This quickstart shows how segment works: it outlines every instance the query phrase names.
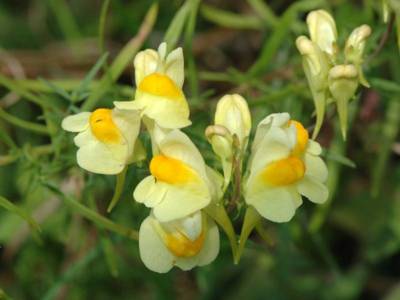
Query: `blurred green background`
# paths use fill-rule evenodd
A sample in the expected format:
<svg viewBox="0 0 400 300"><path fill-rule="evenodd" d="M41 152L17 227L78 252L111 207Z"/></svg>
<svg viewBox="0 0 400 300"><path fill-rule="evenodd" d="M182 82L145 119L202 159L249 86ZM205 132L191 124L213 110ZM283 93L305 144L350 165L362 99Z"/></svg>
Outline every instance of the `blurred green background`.
<svg viewBox="0 0 400 300"><path fill-rule="evenodd" d="M398 300L400 296L400 148L398 132L400 116L400 60L394 14L386 25L383 21L380 0L337 0L265 1L259 0L159 1L157 13L151 1L143 0L69 0L1 0L0 8L0 299L327 299ZM129 239L129 229L137 229L149 211L132 200L132 192L137 183L148 173L147 162L130 167L121 200L111 214L105 213L115 186L115 177L89 174L76 166L72 135L61 132L60 123L66 114L102 106L110 107L114 100L132 99L134 94L133 57L141 48L156 48L164 40L184 47L187 71L185 90L191 109L192 126L184 130L201 150L209 165L219 168L218 163L203 135L205 127L212 123L216 100L226 93L241 93L248 100L253 116L253 127L269 113L286 111L309 127L313 125L313 105L294 41L299 34L308 34L304 20L308 11L320 8L328 9L336 19L341 46L353 28L365 23L372 27L373 33L367 43L365 69L371 88L361 90L350 106L351 123L346 144L342 141L334 107L329 106L326 121L318 138L323 147L330 174L329 178L330 200L320 207L305 201L291 222L286 224L263 223L267 240L253 233L239 265L233 265L228 240L221 233L221 250L217 260L208 266L185 272L175 269L163 276L147 270L139 259L137 240ZM239 207L230 213L236 229L240 231L243 209ZM141 134L148 148L148 138Z"/></svg>

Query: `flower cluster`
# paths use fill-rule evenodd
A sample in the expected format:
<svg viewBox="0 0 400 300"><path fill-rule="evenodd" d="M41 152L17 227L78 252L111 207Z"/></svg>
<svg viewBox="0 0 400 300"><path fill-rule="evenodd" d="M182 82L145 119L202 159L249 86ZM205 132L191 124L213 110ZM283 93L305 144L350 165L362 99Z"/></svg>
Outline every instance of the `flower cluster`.
<svg viewBox="0 0 400 300"><path fill-rule="evenodd" d="M307 17L307 22L310 38L303 36L298 37L296 41L297 48L303 57L303 67L314 101L316 112L316 124L313 137L316 137L322 125L325 112L325 106L331 102L335 102L337 107L343 137L346 138L348 111L348 102L354 95L359 85L369 86L363 74L362 67L364 51L366 40L371 34L371 28L367 25L362 25L354 29L348 38L345 44L343 53L339 53L339 48L337 44L337 31L335 22L331 15L324 10L317 10L309 13Z"/></svg>
<svg viewBox="0 0 400 300"><path fill-rule="evenodd" d="M237 205L243 200L247 207L255 210L258 215L275 222L286 222L292 219L304 196L316 203L322 203L327 199L328 191L324 184L327 178L327 168L320 157L321 151L319 144L311 139L307 131L299 121L291 120L288 112L269 115L258 124L254 140L249 140L252 123L250 111L246 100L238 94L224 96L218 102L213 125L209 126L205 131L207 139L221 164L223 175L206 165L202 155L188 136L179 129L191 124L189 117L189 108L182 88L184 80L184 61L181 47L169 53L164 42L156 51L149 49L138 53L134 60L136 87L135 100L114 102L115 109L100 108L91 113L84 112L64 118L62 126L65 130L78 133L74 140L77 147L77 164L90 172L105 174L119 174L130 164L143 158L143 148L138 137L142 122L151 136L152 155L149 165L149 174L134 189L132 198L150 209L150 214L141 224L139 232L139 247L141 260L151 270L162 273L167 272L174 266L186 270L211 263L219 253L219 224L229 237L234 255L238 241L231 222L224 207L224 196L229 186L234 190L231 204ZM250 157L245 153L251 144Z"/></svg>

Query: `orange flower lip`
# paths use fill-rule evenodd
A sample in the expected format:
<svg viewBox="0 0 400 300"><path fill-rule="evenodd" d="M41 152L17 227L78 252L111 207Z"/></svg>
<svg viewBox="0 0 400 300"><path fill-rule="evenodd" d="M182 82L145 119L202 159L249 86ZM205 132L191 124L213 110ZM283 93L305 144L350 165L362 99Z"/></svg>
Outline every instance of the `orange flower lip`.
<svg viewBox="0 0 400 300"><path fill-rule="evenodd" d="M193 180L197 177L195 172L191 168L181 161L179 160L162 155L157 155L151 160L150 165L150 171L153 176L158 180L168 183L173 184L181 184L186 183Z"/></svg>
<svg viewBox="0 0 400 300"><path fill-rule="evenodd" d="M273 162L267 165L265 169L262 171L261 176L264 182L272 186L285 186L290 185L300 180L304 177L305 170L305 166L302 160L294 156L290 156L290 157Z"/></svg>
<svg viewBox="0 0 400 300"><path fill-rule="evenodd" d="M172 79L165 75L158 73L154 73L145 77L140 83L138 87L139 90L153 95L167 98L175 100L179 100L184 96L181 90L175 83Z"/></svg>
<svg viewBox="0 0 400 300"><path fill-rule="evenodd" d="M112 110L110 109L101 108L96 110L91 114L89 121L91 130L94 136L100 141L106 143L110 143L115 144L119 143L121 139L121 135L120 131L114 122L112 118Z"/></svg>

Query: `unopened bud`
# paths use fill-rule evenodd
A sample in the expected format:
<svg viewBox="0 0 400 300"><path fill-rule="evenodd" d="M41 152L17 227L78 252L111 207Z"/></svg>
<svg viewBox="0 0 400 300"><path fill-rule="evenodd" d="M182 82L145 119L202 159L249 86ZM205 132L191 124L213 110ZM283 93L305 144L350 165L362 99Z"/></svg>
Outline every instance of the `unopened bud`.
<svg viewBox="0 0 400 300"><path fill-rule="evenodd" d="M238 139L243 150L246 147L248 138L251 128L251 117L249 109L246 101L243 97L238 94L231 95L226 95L221 98L218 102L215 115L215 125L221 125L227 128L232 135L236 135Z"/></svg>
<svg viewBox="0 0 400 300"><path fill-rule="evenodd" d="M351 63L357 64L361 63L363 53L365 46L366 39L371 35L371 30L370 26L364 24L362 26L355 28L346 41L345 50L346 59Z"/></svg>
<svg viewBox="0 0 400 300"><path fill-rule="evenodd" d="M337 39L337 31L335 22L331 15L327 11L323 10L316 10L309 13L306 20L308 27L311 39L321 50L334 57L337 51L336 41Z"/></svg>
<svg viewBox="0 0 400 300"><path fill-rule="evenodd" d="M326 92L328 88L328 75L331 64L327 58L326 54L322 52L316 44L304 36L299 36L296 41L296 45L303 58L303 68L312 94L316 112L316 122L313 135L314 139L316 137L322 125L325 113L326 99Z"/></svg>
<svg viewBox="0 0 400 300"><path fill-rule="evenodd" d="M211 145L214 152L220 159L222 164L224 175L224 186L226 187L229 183L232 171L233 155L234 152L233 147L233 139L228 129L223 126L219 125L211 125L206 128L205 133L207 139Z"/></svg>

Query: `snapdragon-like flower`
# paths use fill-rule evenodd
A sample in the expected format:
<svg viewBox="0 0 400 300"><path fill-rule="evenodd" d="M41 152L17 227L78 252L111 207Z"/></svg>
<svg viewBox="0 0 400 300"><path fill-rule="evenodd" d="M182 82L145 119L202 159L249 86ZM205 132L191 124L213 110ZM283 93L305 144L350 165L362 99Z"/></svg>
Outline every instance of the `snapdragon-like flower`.
<svg viewBox="0 0 400 300"><path fill-rule="evenodd" d="M216 173L207 167L199 151L189 138L179 130L173 130L166 134L158 144L159 153L153 157L150 163L150 171L151 175L142 180L135 189L134 193L134 197L136 201L143 203L148 207L153 208L154 216L161 222L166 222L184 217L197 211L205 207L210 203L212 199L218 198L220 185L216 179Z"/></svg>
<svg viewBox="0 0 400 300"><path fill-rule="evenodd" d="M180 219L168 222L161 222L155 218L153 214L146 218L141 225L139 233L139 244L140 256L146 267L155 272L164 273L168 272L174 265L184 270L189 270L196 266L202 266L210 263L217 257L219 250L219 233L218 228L214 222L202 212L199 211ZM182 202L186 199L180 199Z"/></svg>
<svg viewBox="0 0 400 300"><path fill-rule="evenodd" d="M75 144L79 147L77 154L77 162L80 167L94 173L105 174L117 174L121 172L126 165L134 161L137 148L136 142L140 127L140 116L138 111L100 108L92 112L83 112L66 117L62 122L62 128L67 131L79 133L74 139Z"/></svg>
<svg viewBox="0 0 400 300"><path fill-rule="evenodd" d="M189 117L189 107L182 89L184 80L184 62L182 49L178 48L174 50L167 55L167 47L166 43L162 43L159 47L157 52L151 49L144 50L138 53L134 60L136 88L137 87L134 101L123 101L115 102L115 106L122 109L137 109L141 111L141 114L156 122L159 126L170 129L186 127L191 124Z"/></svg>
<svg viewBox="0 0 400 300"><path fill-rule="evenodd" d="M307 17L307 23L311 40L304 36L297 37L296 45L303 58L303 67L314 101L316 109L316 124L314 129L313 138L316 137L322 125L325 112L325 106L332 101L336 102L341 126L342 134L345 140L347 125L347 103L354 95L359 84L369 87L369 85L363 74L362 67L364 51L366 40L371 35L371 28L367 25L360 26L353 30L346 42L344 49L344 55L338 55L339 49L337 45L337 31L335 21L329 13L323 10L317 10L309 13ZM332 75L338 75L338 66L341 71L344 67L347 70L356 69L356 80L342 80L340 85L347 91L343 93L336 93L331 91L338 91L336 82L332 80ZM342 97L346 95L346 100ZM331 84L335 84L334 88Z"/></svg>
<svg viewBox="0 0 400 300"><path fill-rule="evenodd" d="M301 123L291 120L288 112L269 116L259 123L253 144L249 164L249 174L244 186L244 197L247 204L253 206L263 217L276 222L288 222L294 215L295 211L302 203L302 195L315 203L323 203L327 199L328 191L324 183L327 179L327 169L324 162L319 156L321 152L321 148L318 143L310 139L308 133Z"/></svg>

